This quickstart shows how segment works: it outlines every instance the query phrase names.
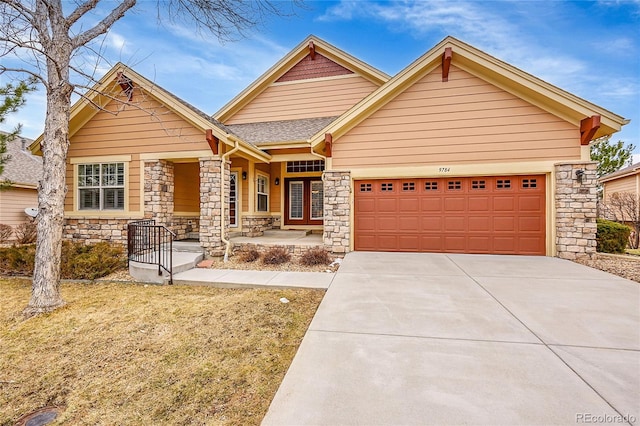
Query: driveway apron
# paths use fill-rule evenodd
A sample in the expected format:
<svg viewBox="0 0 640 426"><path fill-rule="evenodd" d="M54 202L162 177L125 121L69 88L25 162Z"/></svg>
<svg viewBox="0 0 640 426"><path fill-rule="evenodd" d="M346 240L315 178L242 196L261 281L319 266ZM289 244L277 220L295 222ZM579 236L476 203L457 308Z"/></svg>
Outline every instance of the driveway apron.
<svg viewBox="0 0 640 426"><path fill-rule="evenodd" d="M537 425L593 423L640 424L640 284L561 259L545 257L441 254L352 252L346 256L314 318L262 424L267 425L405 425L446 424Z"/></svg>

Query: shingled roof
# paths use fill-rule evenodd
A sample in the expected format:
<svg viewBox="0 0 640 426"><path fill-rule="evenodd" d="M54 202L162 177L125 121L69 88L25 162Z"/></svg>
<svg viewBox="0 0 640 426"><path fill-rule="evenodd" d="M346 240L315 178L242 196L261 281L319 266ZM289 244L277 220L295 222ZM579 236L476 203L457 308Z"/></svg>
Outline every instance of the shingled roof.
<svg viewBox="0 0 640 426"><path fill-rule="evenodd" d="M284 142L305 142L319 131L335 120L338 116L302 119L253 123L226 125L226 127L245 141L250 143L258 147L273 143Z"/></svg>
<svg viewBox="0 0 640 426"><path fill-rule="evenodd" d="M616 178L634 174L640 170L640 163L636 163L629 166L601 177L599 180L602 182L608 181Z"/></svg>
<svg viewBox="0 0 640 426"><path fill-rule="evenodd" d="M0 176L0 180L5 181L7 180L18 186L38 187L37 186L42 177L43 167L41 158L32 154L28 149L29 145L34 141L26 138L18 137L13 140L7 141L7 153L11 158L4 166L4 171Z"/></svg>

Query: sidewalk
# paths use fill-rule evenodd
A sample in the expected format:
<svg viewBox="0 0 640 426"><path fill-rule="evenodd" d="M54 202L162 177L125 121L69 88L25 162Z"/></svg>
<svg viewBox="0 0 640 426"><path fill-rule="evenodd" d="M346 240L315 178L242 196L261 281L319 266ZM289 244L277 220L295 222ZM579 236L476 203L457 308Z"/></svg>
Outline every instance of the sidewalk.
<svg viewBox="0 0 640 426"><path fill-rule="evenodd" d="M172 283L180 285L203 285L224 288L273 288L277 289L288 288L305 288L328 289L335 277L335 273L321 272L292 272L268 271L218 269L197 268L174 274Z"/></svg>

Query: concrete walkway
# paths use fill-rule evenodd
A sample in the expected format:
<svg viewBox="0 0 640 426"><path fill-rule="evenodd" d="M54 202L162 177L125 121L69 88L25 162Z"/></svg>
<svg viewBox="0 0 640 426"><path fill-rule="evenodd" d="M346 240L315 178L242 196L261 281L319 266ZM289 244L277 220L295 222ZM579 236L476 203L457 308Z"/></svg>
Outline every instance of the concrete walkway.
<svg viewBox="0 0 640 426"><path fill-rule="evenodd" d="M348 253L335 277L263 421L263 425L410 425L441 424L542 425L596 423L640 425L640 287L637 283L567 261L545 257L377 253Z"/></svg>
<svg viewBox="0 0 640 426"><path fill-rule="evenodd" d="M267 271L241 270L197 268L175 274L173 280L174 284L203 285L225 288L308 288L327 289L335 277L335 273L319 272L289 272Z"/></svg>

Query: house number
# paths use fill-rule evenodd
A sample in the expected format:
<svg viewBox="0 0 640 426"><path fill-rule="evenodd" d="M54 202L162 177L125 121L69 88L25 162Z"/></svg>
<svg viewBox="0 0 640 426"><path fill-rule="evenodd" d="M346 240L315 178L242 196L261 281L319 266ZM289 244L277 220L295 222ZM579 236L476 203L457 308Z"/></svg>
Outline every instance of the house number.
<svg viewBox="0 0 640 426"><path fill-rule="evenodd" d="M450 167L440 167L439 170L440 173L447 173L451 171Z"/></svg>

